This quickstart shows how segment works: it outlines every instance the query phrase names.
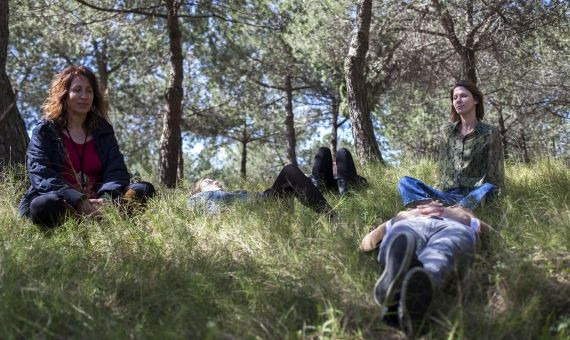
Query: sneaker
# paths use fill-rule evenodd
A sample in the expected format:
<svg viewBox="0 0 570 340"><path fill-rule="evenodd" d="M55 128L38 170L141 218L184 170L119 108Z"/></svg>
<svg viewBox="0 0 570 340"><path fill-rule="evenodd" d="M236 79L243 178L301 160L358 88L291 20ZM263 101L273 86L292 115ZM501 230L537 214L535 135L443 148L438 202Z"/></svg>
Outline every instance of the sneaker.
<svg viewBox="0 0 570 340"><path fill-rule="evenodd" d="M400 289L401 283L406 273L412 264L415 254L416 243L413 235L409 232L403 232L395 237L387 247L385 265L384 270L375 285L374 292L375 302L385 307L393 306L397 300L395 298Z"/></svg>
<svg viewBox="0 0 570 340"><path fill-rule="evenodd" d="M348 180L345 179L341 177L338 177L336 181L337 183L339 195L346 195L348 192Z"/></svg>
<svg viewBox="0 0 570 340"><path fill-rule="evenodd" d="M325 188L324 182L317 176L312 174L308 175L308 176L312 183L319 191L323 192L323 191Z"/></svg>
<svg viewBox="0 0 570 340"><path fill-rule="evenodd" d="M400 327L410 338L420 334L426 323L432 301L435 293L433 283L431 278L423 268L415 267L410 270L406 275L403 281L400 296L398 311L398 316Z"/></svg>

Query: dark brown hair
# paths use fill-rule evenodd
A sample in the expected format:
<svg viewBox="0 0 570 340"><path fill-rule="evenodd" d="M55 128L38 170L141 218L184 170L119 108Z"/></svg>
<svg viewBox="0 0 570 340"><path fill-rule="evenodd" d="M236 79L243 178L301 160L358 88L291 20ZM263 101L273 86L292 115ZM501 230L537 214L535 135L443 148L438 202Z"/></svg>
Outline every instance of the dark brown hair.
<svg viewBox="0 0 570 340"><path fill-rule="evenodd" d="M55 75L50 85L48 96L42 105L43 117L48 120L55 121L63 126L67 124L65 113L66 102L69 95L69 89L74 78L78 76L82 76L86 78L93 90L94 97L92 107L88 114L83 126L87 131L92 132L96 126L95 114L107 121L108 121L107 106L106 100L100 90L100 87L96 77L92 70L84 66L71 66L66 68L61 72Z"/></svg>
<svg viewBox="0 0 570 340"><path fill-rule="evenodd" d="M453 105L453 93L455 88L459 87L463 87L467 89L471 93L473 97L477 102L476 107L476 117L478 121L482 120L484 116L484 110L483 95L476 85L469 81L465 80L461 80L454 84L450 91L451 109L449 116L449 121L452 123L460 121L460 115L456 111Z"/></svg>

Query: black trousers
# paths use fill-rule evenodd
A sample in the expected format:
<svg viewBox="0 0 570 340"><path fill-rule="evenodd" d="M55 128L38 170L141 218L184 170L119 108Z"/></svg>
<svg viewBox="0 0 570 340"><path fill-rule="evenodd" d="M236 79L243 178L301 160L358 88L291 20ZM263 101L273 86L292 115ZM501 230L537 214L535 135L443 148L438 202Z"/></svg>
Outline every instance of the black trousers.
<svg viewBox="0 0 570 340"><path fill-rule="evenodd" d="M62 224L65 220L66 214L71 213L68 206L63 199L56 193L48 193L35 197L30 203L29 218L37 225L44 228L53 228ZM145 182L132 183L124 189L124 193L130 190L134 191L134 198L142 202L145 202L147 198L151 198L155 193L154 187L151 183Z"/></svg>
<svg viewBox="0 0 570 340"><path fill-rule="evenodd" d="M332 209L320 191L316 188L308 177L296 166L292 164L287 164L281 171L274 182L272 187L263 192L264 197L282 198L297 197L303 204L319 213L329 213Z"/></svg>
<svg viewBox="0 0 570 340"><path fill-rule="evenodd" d="M323 182L327 190L338 191L336 180L333 173L333 163L331 150L326 147L320 147L315 156L311 173L312 177L317 179ZM359 183L359 180L354 161L350 152L346 148L341 148L337 150L336 164L337 172L337 177L343 179L349 183Z"/></svg>

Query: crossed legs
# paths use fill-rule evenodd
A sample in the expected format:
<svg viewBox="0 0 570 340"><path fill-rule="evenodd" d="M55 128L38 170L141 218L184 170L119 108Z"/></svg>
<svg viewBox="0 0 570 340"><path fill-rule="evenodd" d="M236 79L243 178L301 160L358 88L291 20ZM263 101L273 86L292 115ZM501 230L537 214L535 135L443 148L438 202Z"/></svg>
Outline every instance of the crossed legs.
<svg viewBox="0 0 570 340"><path fill-rule="evenodd" d="M66 215L70 215L74 213L74 209L69 205L57 193L53 192L35 197L30 203L29 217L30 217L34 224L44 228L53 228L59 226L64 222ZM153 197L155 193L153 185L147 182L139 182L128 185L123 192L123 198L128 199L133 199L139 202L146 202L147 199Z"/></svg>

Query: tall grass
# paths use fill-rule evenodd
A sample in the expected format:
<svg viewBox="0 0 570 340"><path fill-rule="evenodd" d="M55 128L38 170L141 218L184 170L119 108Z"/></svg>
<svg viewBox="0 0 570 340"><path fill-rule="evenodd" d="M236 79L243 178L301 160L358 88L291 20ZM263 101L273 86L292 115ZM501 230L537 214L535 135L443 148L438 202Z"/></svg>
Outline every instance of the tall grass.
<svg viewBox="0 0 570 340"><path fill-rule="evenodd" d="M17 204L27 185L20 179L21 171L5 175L0 182L0 331L2 338L46 337L51 338L231 338L235 337L288 338L402 338L403 334L379 322L379 308L373 303L372 288L379 272L374 253L365 254L356 251L360 240L375 224L390 217L402 208L395 184L402 175L411 175L433 183L435 179L435 167L428 160L393 168L370 167L362 170L371 186L347 197L326 196L340 216L331 222L296 202L251 202L233 205L215 216L186 209L186 192L162 190L142 214L129 218L109 208L101 220L69 220L51 233L45 233L17 215ZM543 161L532 165L508 165L507 170L507 190L500 199L479 209L478 214L500 231L486 242L471 271L460 281L450 283L440 296L427 338L564 338L570 336L570 175L568 168L556 162ZM261 190L262 184L249 184L250 189Z"/></svg>

